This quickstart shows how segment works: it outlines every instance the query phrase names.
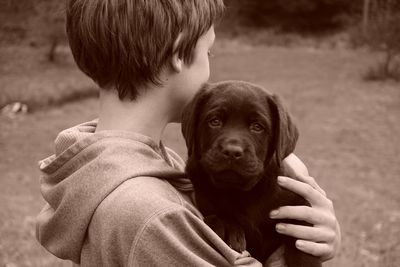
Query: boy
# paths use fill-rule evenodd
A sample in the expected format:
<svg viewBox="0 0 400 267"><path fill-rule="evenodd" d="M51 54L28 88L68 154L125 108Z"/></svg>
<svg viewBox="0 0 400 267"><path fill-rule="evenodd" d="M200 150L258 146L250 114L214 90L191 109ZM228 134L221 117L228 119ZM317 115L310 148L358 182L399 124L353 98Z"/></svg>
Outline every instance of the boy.
<svg viewBox="0 0 400 267"><path fill-rule="evenodd" d="M262 265L245 252L241 254L232 250L202 221L202 217L192 202L192 186L183 173L185 164L174 152L163 146L160 140L165 126L170 122L179 122L183 107L209 77L209 66L208 55L215 38L213 24L215 19L220 17L224 8L221 0L68 0L67 5L67 32L72 52L79 68L95 81L100 87L100 104L99 119L62 131L56 139L56 151L54 155L40 162L42 174L41 189L47 204L39 215L37 223L37 238L44 247L59 258L68 259L83 266L258 266ZM298 229L293 224L276 227L279 232L300 238L299 248L320 257L324 260L332 257L340 240L337 222L330 202L311 178L300 176L307 183L286 179L281 185L308 198L313 207L282 207L274 217L301 219L309 222L315 226ZM292 154L287 161L300 170L304 165Z"/></svg>

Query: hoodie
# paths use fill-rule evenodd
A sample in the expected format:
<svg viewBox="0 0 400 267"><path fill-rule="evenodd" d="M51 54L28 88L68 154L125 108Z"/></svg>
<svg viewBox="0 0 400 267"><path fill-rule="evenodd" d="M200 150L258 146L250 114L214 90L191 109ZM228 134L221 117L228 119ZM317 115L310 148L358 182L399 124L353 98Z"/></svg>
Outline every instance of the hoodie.
<svg viewBox="0 0 400 267"><path fill-rule="evenodd" d="M158 145L149 137L134 133L119 131L107 131L95 132L97 121L95 120L62 131L55 140L55 154L39 162L41 173L41 190L43 197L47 203L38 216L36 232L37 239L49 252L62 259L67 259L84 266L262 266L246 252L238 253L227 246L203 221L203 217L193 204L193 187L184 174L184 162L176 153L160 144Z"/></svg>

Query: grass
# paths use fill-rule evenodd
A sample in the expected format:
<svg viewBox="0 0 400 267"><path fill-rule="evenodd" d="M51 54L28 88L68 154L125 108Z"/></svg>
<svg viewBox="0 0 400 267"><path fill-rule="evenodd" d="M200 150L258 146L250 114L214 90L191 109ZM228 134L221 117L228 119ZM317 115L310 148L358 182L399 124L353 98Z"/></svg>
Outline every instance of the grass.
<svg viewBox="0 0 400 267"><path fill-rule="evenodd" d="M279 94L289 107L297 122L300 132L300 138L296 152L306 163L310 171L334 202L336 212L342 227L343 244L339 254L324 266L333 267L383 267L400 266L400 196L398 192L400 167L398 156L400 152L400 94L399 85L393 82L365 82L361 76L365 67L377 60L375 56L363 51L325 50L303 47L284 48L246 45L236 41L223 41L217 44L212 61L212 80L233 79L247 80L262 85ZM36 162L52 153L53 141L58 131L96 116L97 103L95 99L88 99L54 108L42 110L12 119L0 116L0 148L2 155L0 162L0 204L0 266L12 263L18 266L69 266L69 264L55 259L36 243L34 236L34 218L44 203L39 193L39 175ZM86 88L86 81L72 66L63 66L56 70L44 68L53 75L44 76L43 86L34 93L42 96L52 91L52 86L61 77L77 88ZM168 127L164 141L182 155L186 152L178 124ZM13 78L22 80L39 79L37 75L20 73Z"/></svg>
<svg viewBox="0 0 400 267"><path fill-rule="evenodd" d="M97 91L94 83L77 69L66 47L59 47L58 56L58 60L54 63L49 63L46 59L47 48L43 47L38 48L27 46L2 46L0 50L0 57L2 61L0 65L0 82L1 86L0 103L0 108L10 103L17 102L26 103L31 111L51 105L59 105L74 100L97 95Z"/></svg>

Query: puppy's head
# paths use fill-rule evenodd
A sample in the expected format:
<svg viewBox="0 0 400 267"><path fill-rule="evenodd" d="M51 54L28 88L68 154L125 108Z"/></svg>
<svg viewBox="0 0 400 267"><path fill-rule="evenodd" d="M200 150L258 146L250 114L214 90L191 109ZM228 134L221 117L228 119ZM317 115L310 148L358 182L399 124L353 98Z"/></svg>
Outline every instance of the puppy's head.
<svg viewBox="0 0 400 267"><path fill-rule="evenodd" d="M298 131L278 98L260 87L246 82L234 81L228 81L219 83L205 85L196 95L183 112L182 125L182 131L188 148L189 164L199 164L207 174L211 184L218 188L230 188L247 191L254 187L263 176L266 166L273 160L279 165L284 157L293 152L298 136Z"/></svg>

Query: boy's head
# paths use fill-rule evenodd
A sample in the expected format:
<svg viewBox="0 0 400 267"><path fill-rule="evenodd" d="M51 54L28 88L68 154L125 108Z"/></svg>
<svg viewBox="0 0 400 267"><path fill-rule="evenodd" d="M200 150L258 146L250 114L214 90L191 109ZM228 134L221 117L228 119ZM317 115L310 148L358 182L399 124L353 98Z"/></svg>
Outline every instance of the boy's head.
<svg viewBox="0 0 400 267"><path fill-rule="evenodd" d="M136 99L140 89L149 83L160 85L159 75L170 59L176 53L188 66L192 62L194 49L199 38L208 31L213 24L222 14L224 8L223 0L97 0L93 1L83 0L67 0L67 23L66 28L70 46L75 60L80 69L95 81L103 89L117 89L120 99Z"/></svg>

